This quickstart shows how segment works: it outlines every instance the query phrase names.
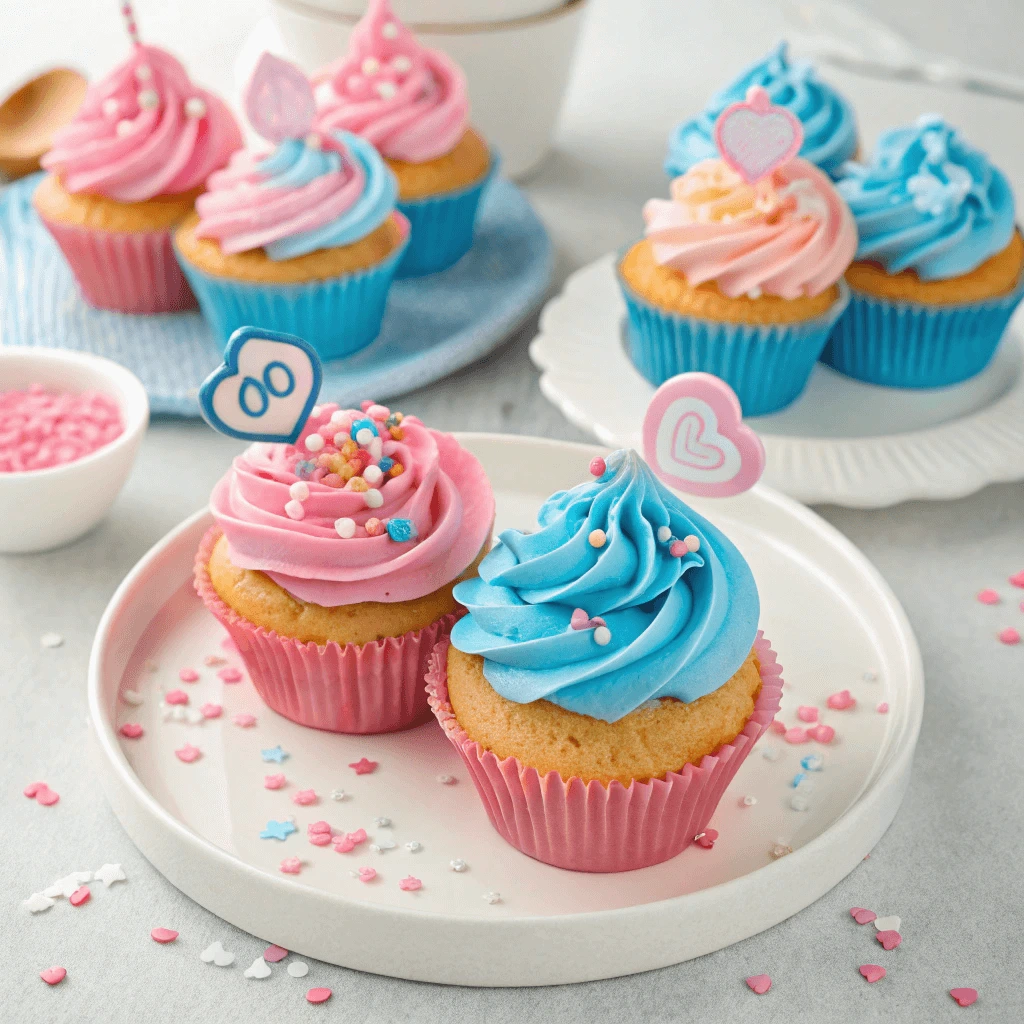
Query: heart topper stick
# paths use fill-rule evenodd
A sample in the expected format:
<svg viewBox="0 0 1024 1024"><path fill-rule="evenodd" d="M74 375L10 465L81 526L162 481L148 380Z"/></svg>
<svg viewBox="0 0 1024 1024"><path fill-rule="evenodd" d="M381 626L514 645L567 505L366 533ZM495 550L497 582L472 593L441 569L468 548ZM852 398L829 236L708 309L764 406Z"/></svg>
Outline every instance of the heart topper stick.
<svg viewBox="0 0 1024 1024"><path fill-rule="evenodd" d="M268 52L263 52L245 89L244 106L248 120L259 135L267 141L278 144L291 139L306 139L312 129L315 116L315 100L310 82L298 67Z"/></svg>
<svg viewBox="0 0 1024 1024"><path fill-rule="evenodd" d="M701 372L690 372L673 377L659 387L649 405L643 421L642 438L644 458L657 476L669 486L684 492L706 497L720 497L741 493L754 485L763 473L765 458L763 445L755 433L742 423L741 407L735 392L720 378Z"/></svg>
<svg viewBox="0 0 1024 1024"><path fill-rule="evenodd" d="M715 123L714 137L721 156L727 165L739 174L747 184L754 184L794 158L799 153L803 140L803 129L800 120L787 109L772 104L767 91L762 86L752 86L747 93L746 100L732 104L723 111Z"/></svg>
<svg viewBox="0 0 1024 1024"><path fill-rule="evenodd" d="M315 351L305 340L292 335L244 326L235 331L229 340L222 365L205 380L199 391L200 409L205 420L218 432L241 440L293 443L298 439L318 397L322 380L321 363Z"/></svg>

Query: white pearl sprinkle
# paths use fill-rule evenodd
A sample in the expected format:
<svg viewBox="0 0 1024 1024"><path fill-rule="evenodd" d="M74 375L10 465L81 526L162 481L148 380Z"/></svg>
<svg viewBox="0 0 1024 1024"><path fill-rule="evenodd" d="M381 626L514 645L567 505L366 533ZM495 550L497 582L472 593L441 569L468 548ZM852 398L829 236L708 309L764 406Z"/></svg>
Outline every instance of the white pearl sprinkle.
<svg viewBox="0 0 1024 1024"><path fill-rule="evenodd" d="M694 553L700 550L700 542L699 538L692 534L686 536L683 540L683 542L689 552Z"/></svg>
<svg viewBox="0 0 1024 1024"><path fill-rule="evenodd" d="M375 435L369 428L364 427L357 431L355 438L356 442L362 446L368 446L373 439Z"/></svg>
<svg viewBox="0 0 1024 1024"><path fill-rule="evenodd" d="M40 640L41 647L51 649L59 647L64 643L64 639L59 633L53 632L48 632L41 635Z"/></svg>
<svg viewBox="0 0 1024 1024"><path fill-rule="evenodd" d="M591 546L598 549L603 547L607 540L606 532L600 529L595 529L588 535L588 541Z"/></svg>
<svg viewBox="0 0 1024 1024"><path fill-rule="evenodd" d="M354 520L348 517L343 517L336 520L334 525L337 533L342 539L349 539L354 536L356 528L356 524Z"/></svg>
<svg viewBox="0 0 1024 1024"><path fill-rule="evenodd" d="M152 78L152 70L147 64L140 64L135 71L135 77L140 81L147 81Z"/></svg>
<svg viewBox="0 0 1024 1024"><path fill-rule="evenodd" d="M311 132L306 136L304 141L307 148L313 150L320 150L322 146L322 140L320 135L315 132Z"/></svg>
<svg viewBox="0 0 1024 1024"><path fill-rule="evenodd" d="M340 449L343 444L350 439L348 432L343 430L335 434L333 440L334 445Z"/></svg>
<svg viewBox="0 0 1024 1024"><path fill-rule="evenodd" d="M450 861L450 866L452 870L458 873L465 872L469 866L462 858L457 858Z"/></svg>
<svg viewBox="0 0 1024 1024"><path fill-rule="evenodd" d="M361 69L364 75L375 75L380 69L380 63L375 57L368 57L362 62Z"/></svg>
<svg viewBox="0 0 1024 1024"><path fill-rule="evenodd" d="M375 87L378 94L382 99L392 99L397 93L397 88L395 84L389 81L380 81Z"/></svg>
<svg viewBox="0 0 1024 1024"><path fill-rule="evenodd" d="M109 97L103 101L101 108L104 115L108 117L114 117L120 110L120 102L114 97Z"/></svg>
<svg viewBox="0 0 1024 1024"><path fill-rule="evenodd" d="M146 89L139 92L137 99L139 106L145 109L153 109L157 107L159 103L159 97L156 91L152 89Z"/></svg>
<svg viewBox="0 0 1024 1024"><path fill-rule="evenodd" d="M501 896L499 892L491 891L484 894L482 898L490 905L494 905L501 902Z"/></svg>
<svg viewBox="0 0 1024 1024"><path fill-rule="evenodd" d="M311 433L305 440L305 446L309 451L316 452L324 449L325 441L323 436L318 433Z"/></svg>
<svg viewBox="0 0 1024 1024"><path fill-rule="evenodd" d="M299 501L305 501L309 496L310 492L308 484L302 480L293 482L289 489L290 497Z"/></svg>
<svg viewBox="0 0 1024 1024"><path fill-rule="evenodd" d="M382 506L383 502L383 497L380 491L374 488L371 488L363 493L364 500L367 506L371 508L378 508Z"/></svg>
<svg viewBox="0 0 1024 1024"><path fill-rule="evenodd" d="M379 483L383 477L383 473L379 466L370 464L363 471L363 479L369 484L373 486Z"/></svg>
<svg viewBox="0 0 1024 1024"><path fill-rule="evenodd" d="M391 67L398 73L403 74L412 69L412 61L406 55L397 55L391 62Z"/></svg>
<svg viewBox="0 0 1024 1024"><path fill-rule="evenodd" d="M286 514L294 520L300 520L304 518L305 512L304 508L301 502L296 500L289 500L284 507Z"/></svg>
<svg viewBox="0 0 1024 1024"><path fill-rule="evenodd" d="M605 646L611 641L612 635L607 626L598 626L594 631L594 641L601 646Z"/></svg>
<svg viewBox="0 0 1024 1024"><path fill-rule="evenodd" d="M334 425L339 425L349 420L349 414L344 410L340 409L331 414L330 423Z"/></svg>
<svg viewBox="0 0 1024 1024"><path fill-rule="evenodd" d="M115 127L115 131L118 137L123 137L131 133L134 129L134 121L123 119L118 121Z"/></svg>
<svg viewBox="0 0 1024 1024"><path fill-rule="evenodd" d="M657 538L659 542L665 543L671 540L672 534L671 528L668 526L660 526L657 531Z"/></svg>
<svg viewBox="0 0 1024 1024"><path fill-rule="evenodd" d="M393 22L385 22L381 28L381 34L383 38L390 39L398 38L397 37L399 33L398 28Z"/></svg>
<svg viewBox="0 0 1024 1024"><path fill-rule="evenodd" d="M184 106L185 113L189 117L198 119L204 117L207 112L207 105L204 99L200 97L191 97L186 102Z"/></svg>
<svg viewBox="0 0 1024 1024"><path fill-rule="evenodd" d="M405 848L410 852L419 852L422 848L422 844L419 842L414 840L406 843Z"/></svg>

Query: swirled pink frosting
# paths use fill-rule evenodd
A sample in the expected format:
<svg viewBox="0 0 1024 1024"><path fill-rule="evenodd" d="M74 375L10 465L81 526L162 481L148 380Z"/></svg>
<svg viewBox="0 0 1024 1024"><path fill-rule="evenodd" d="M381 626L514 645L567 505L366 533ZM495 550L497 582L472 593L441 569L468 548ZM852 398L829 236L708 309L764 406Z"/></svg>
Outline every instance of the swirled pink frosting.
<svg viewBox="0 0 1024 1024"><path fill-rule="evenodd" d="M494 517L494 496L481 464L450 435L429 429L413 416L403 418L398 441L381 429L383 458L401 464L405 471L372 486L382 500L375 508L368 505L364 491L331 484L324 463L336 449L331 440L351 423L382 410L376 406L365 412L339 410L334 404L316 407L296 445L257 443L246 449L212 491L211 509L227 540L229 558L238 567L262 571L297 599L329 607L366 601L395 602L419 598L454 580L471 564L490 535ZM396 540L383 528L393 519L413 526L413 540ZM308 494L296 508L292 485L308 486ZM316 432L327 441L311 451L306 439ZM352 536L342 536L337 521L354 521Z"/></svg>
<svg viewBox="0 0 1024 1024"><path fill-rule="evenodd" d="M387 158L416 163L429 161L452 151L467 130L469 115L468 91L463 71L442 52L421 47L407 27L395 17L388 0L371 0L367 13L352 30L348 54L313 77L318 89L318 124L322 127L347 129L366 138Z"/></svg>
<svg viewBox="0 0 1024 1024"><path fill-rule="evenodd" d="M656 262L683 273L691 286L711 281L728 297L767 294L789 299L817 295L840 280L852 260L857 246L857 233L852 214L826 175L808 162L798 157L774 172L771 177L750 186L720 159L702 161L671 183L671 200L652 199L643 207L647 238L651 241Z"/></svg>
<svg viewBox="0 0 1024 1024"><path fill-rule="evenodd" d="M166 51L147 45L137 45L128 60L90 87L74 120L55 135L52 148L43 158L41 166L58 174L68 192L99 194L120 202L135 202L189 191L203 184L208 176L226 163L231 154L243 145L239 127L225 103L211 93L192 84L181 64Z"/></svg>

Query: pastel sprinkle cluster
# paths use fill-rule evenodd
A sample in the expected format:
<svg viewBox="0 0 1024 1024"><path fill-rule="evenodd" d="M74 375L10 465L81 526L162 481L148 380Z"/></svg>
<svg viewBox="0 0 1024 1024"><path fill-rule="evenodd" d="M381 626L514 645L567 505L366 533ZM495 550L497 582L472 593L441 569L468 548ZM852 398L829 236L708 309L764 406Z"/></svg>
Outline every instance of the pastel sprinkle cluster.
<svg viewBox="0 0 1024 1024"><path fill-rule="evenodd" d="M40 384L33 384L26 389L0 392L0 472L17 472L47 469L73 462L109 444L123 433L124 425L119 408L113 398L95 391L50 393Z"/></svg>

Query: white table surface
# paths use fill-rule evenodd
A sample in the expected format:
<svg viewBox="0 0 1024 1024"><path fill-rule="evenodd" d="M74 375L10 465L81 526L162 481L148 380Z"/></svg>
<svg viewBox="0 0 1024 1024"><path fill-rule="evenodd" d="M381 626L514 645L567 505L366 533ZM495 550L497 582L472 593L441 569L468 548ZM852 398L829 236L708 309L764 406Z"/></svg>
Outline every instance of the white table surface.
<svg viewBox="0 0 1024 1024"><path fill-rule="evenodd" d="M1021 811L1024 649L1000 646L994 633L1024 620L1007 576L1024 568L1024 486L1007 484L949 504L911 504L880 512L819 510L866 552L892 585L919 635L927 676L926 714L910 790L899 816L867 862L814 906L768 932L701 960L632 978L547 990L458 990L392 980L315 963L302 981L277 970L268 981L247 981L241 972L266 943L234 930L182 896L141 858L106 805L88 762L84 673L94 628L116 584L151 544L201 504L239 446L198 423L163 421L153 425L134 473L109 519L88 537L65 550L38 556L0 557L0 673L4 882L0 905L0 1019L20 1022L292 1020L323 1016L352 1022L695 1021L874 1021L1017 1020L1024 1012L1019 973L1024 892L1019 866ZM556 242L558 279L637 234L641 201L665 191L660 165L667 130L733 70L765 49L782 32L779 12L768 3L594 0L555 153L527 187ZM489 359L400 402L439 428L507 431L583 440L540 395L526 353L532 325ZM114 1L68 5L62 0L40 0L6 10L2 85L43 64L68 60L99 73L123 52ZM864 137L925 110L943 110L1005 167L1024 195L1021 108L1010 103L833 73L831 77L857 104ZM231 86L229 56L266 9L265 0L165 3L138 10L143 33L177 51L222 90ZM976 4L871 2L924 42L1014 70L1024 14L1016 0ZM120 860L130 880L77 911L64 904L32 917L19 902L70 870L93 868ZM877 954L846 913L855 904L902 916L904 943L896 954ZM237 955L236 967L225 971L199 962L198 952L218 937ZM61 793L61 803L47 810L21 796L22 786L38 777ZM858 965L885 959L890 975L872 987L859 978ZM974 985L982 997L970 1011L957 1008L946 991ZM160 948L147 935L157 923L181 931L177 944ZM68 968L68 980L51 991L37 975L52 963ZM773 977L772 993L756 998L742 980L760 972ZM336 993L325 1007L308 1007L302 994L316 984ZM973 595L991 585L1008 598L998 609L978 605ZM43 650L38 638L51 630L65 637L62 648Z"/></svg>

